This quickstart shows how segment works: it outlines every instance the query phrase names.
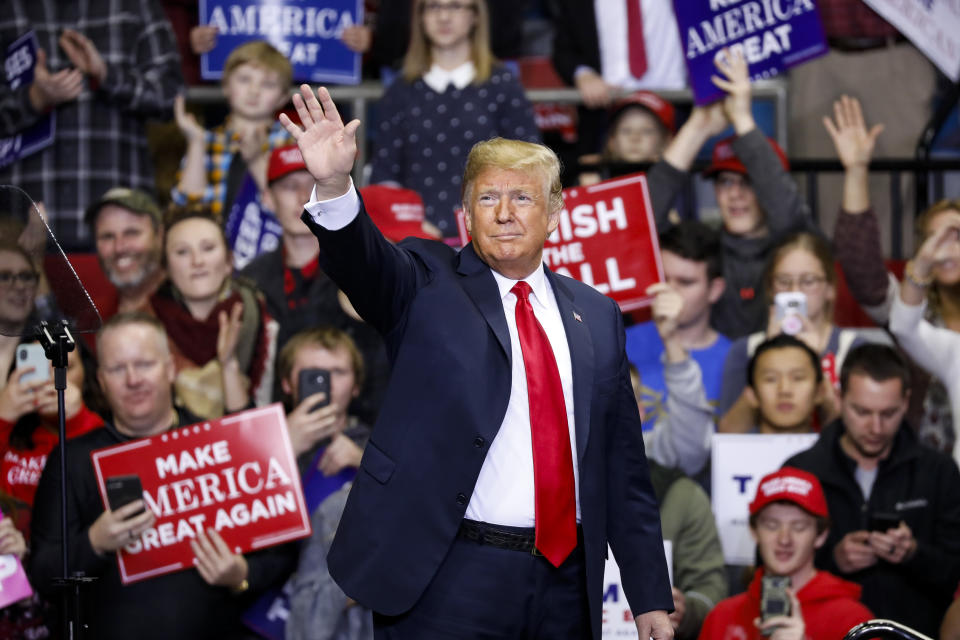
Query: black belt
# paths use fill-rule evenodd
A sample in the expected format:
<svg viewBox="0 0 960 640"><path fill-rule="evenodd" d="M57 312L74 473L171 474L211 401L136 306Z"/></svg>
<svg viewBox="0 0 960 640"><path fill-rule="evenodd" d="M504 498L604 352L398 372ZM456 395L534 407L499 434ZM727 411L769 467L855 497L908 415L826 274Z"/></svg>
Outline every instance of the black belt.
<svg viewBox="0 0 960 640"><path fill-rule="evenodd" d="M463 519L458 533L458 537L475 543L488 545L503 549L530 553L537 556L543 555L535 548L535 528L503 527L483 522ZM581 526L577 524L578 542L583 540Z"/></svg>
<svg viewBox="0 0 960 640"><path fill-rule="evenodd" d="M901 35L893 35L885 37L835 37L828 40L830 47L845 52L859 52L872 50L889 47L899 43L905 41L905 37Z"/></svg>

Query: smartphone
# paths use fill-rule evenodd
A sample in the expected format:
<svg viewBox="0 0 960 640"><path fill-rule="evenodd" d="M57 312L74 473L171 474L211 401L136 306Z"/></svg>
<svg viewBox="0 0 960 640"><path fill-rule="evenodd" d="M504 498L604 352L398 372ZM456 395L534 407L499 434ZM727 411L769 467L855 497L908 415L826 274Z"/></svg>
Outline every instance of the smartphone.
<svg viewBox="0 0 960 640"><path fill-rule="evenodd" d="M764 622L775 616L789 616L791 612L791 600L786 590L790 585L790 578L786 576L780 576L764 575L762 579L761 592L761 621ZM770 635L775 630L771 628L766 630L762 635Z"/></svg>
<svg viewBox="0 0 960 640"><path fill-rule="evenodd" d="M299 371L298 383L299 399L301 400L317 393L323 392L325 395L323 400L316 403L308 410L312 412L330 404L330 379L331 375L329 370L318 368L310 368Z"/></svg>
<svg viewBox="0 0 960 640"><path fill-rule="evenodd" d="M107 495L107 500L111 511L114 511L130 503L143 498L143 492L141 480L138 475L125 475L108 477L105 482Z"/></svg>
<svg viewBox="0 0 960 640"><path fill-rule="evenodd" d="M870 517L869 526L871 531L885 532L889 530L898 528L902 519L897 514L886 512L873 512Z"/></svg>
<svg viewBox="0 0 960 640"><path fill-rule="evenodd" d="M25 383L32 382L43 382L50 379L50 366L42 346L36 343L19 344L16 350L16 368L29 367L34 367L33 371L25 375L21 378L21 382Z"/></svg>
<svg viewBox="0 0 960 640"><path fill-rule="evenodd" d="M780 322L783 333L790 335L795 335L802 331L803 324L800 318L807 317L807 301L805 293L792 291L777 293L774 297L774 301L776 312L776 317Z"/></svg>

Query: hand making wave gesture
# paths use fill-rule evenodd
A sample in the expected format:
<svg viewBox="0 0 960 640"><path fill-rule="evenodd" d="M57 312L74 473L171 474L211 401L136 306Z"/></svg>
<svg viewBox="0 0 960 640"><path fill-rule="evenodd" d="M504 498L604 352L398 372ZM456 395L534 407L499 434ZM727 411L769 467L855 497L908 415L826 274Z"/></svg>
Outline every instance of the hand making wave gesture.
<svg viewBox="0 0 960 640"><path fill-rule="evenodd" d="M287 115L281 113L279 120L297 143L307 168L316 181L316 196L318 200L326 200L341 196L347 192L350 186L350 172L353 166L357 148L356 133L361 121L354 119L345 126L326 88L319 88L316 95L306 83L300 86L301 93L293 95L293 102L303 127L293 123Z"/></svg>

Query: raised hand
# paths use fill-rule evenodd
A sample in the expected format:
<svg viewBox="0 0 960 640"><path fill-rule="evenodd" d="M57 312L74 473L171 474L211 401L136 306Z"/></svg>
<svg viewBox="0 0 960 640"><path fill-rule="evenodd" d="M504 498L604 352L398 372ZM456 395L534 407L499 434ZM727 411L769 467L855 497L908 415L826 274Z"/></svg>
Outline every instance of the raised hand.
<svg viewBox="0 0 960 640"><path fill-rule="evenodd" d="M345 126L326 88L319 88L316 95L306 83L300 86L301 93L293 95L293 103L303 126L293 123L286 114L281 113L278 119L296 141L308 170L316 181L316 195L319 200L332 199L345 194L350 187L350 172L353 166L357 150L356 133L361 121L354 119Z"/></svg>
<svg viewBox="0 0 960 640"><path fill-rule="evenodd" d="M318 464L318 468L324 475L329 476L333 475L348 467L358 468L364 451L348 437L342 433L335 436L326 449Z"/></svg>
<svg viewBox="0 0 960 640"><path fill-rule="evenodd" d="M748 64L740 48L727 48L715 60L715 65L723 77L715 76L711 77L713 83L728 94L722 103L725 114L738 135L744 135L756 127L752 114L751 105L751 87Z"/></svg>
<svg viewBox="0 0 960 640"><path fill-rule="evenodd" d="M365 25L352 25L343 29L340 38L347 48L356 53L366 53L371 48L373 34L371 28Z"/></svg>
<svg viewBox="0 0 960 640"><path fill-rule="evenodd" d="M823 123L835 146L838 158L845 168L858 167L866 167L870 162L877 138L884 128L884 124L877 124L868 130L866 126L860 102L855 98L844 95L834 103L834 119L824 115Z"/></svg>
<svg viewBox="0 0 960 640"><path fill-rule="evenodd" d="M197 55L201 55L209 52L216 46L218 31L217 26L207 25L199 25L192 28L189 33L189 38L191 50Z"/></svg>
<svg viewBox="0 0 960 640"><path fill-rule="evenodd" d="M174 103L174 112L176 124L186 139L188 143L202 143L205 137L205 130L198 122L193 114L187 111L185 105L185 99L184 95L180 94L176 96Z"/></svg>
<svg viewBox="0 0 960 640"><path fill-rule="evenodd" d="M951 211L941 214L936 230L926 238L914 257L911 261L914 276L924 278L931 276L934 268L941 262L951 259L957 259L960 254L960 214Z"/></svg>
<svg viewBox="0 0 960 640"><path fill-rule="evenodd" d="M47 59L46 52L42 49L38 49L36 61L34 68L34 78L28 93L33 108L38 112L42 112L64 102L72 101L78 97L83 89L83 73L76 69L64 69L52 74L47 67Z"/></svg>
<svg viewBox="0 0 960 640"><path fill-rule="evenodd" d="M231 308L229 313L225 310L221 310L218 315L217 355L219 361L223 365L236 358L236 349L242 324L243 303L238 301Z"/></svg>
<svg viewBox="0 0 960 640"><path fill-rule="evenodd" d="M306 397L300 402L296 409L287 415L287 426L294 453L298 456L312 448L317 442L337 434L337 427L339 419L337 406L329 405L314 409L317 404L325 399L324 392L319 392Z"/></svg>
<svg viewBox="0 0 960 640"><path fill-rule="evenodd" d="M64 29L59 39L59 44L75 67L83 73L95 79L98 83L102 83L106 77L107 67L101 55L91 40L82 34L72 29Z"/></svg>

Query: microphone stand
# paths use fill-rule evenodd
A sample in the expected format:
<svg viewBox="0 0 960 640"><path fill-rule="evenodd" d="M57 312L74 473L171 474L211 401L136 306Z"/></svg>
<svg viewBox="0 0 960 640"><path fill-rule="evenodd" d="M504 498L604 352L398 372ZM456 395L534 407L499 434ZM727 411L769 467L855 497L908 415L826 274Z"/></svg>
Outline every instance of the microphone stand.
<svg viewBox="0 0 960 640"><path fill-rule="evenodd" d="M91 577L71 576L69 572L67 510L67 493L65 403L66 376L69 352L74 350L76 343L69 329L67 319L52 324L42 320L35 329L35 336L43 347L46 356L51 362L54 372L54 382L58 400L58 426L60 450L61 542L62 577L54 580L54 585L61 590L62 596L61 625L63 640L82 640L84 628L81 613L81 588L96 579Z"/></svg>

